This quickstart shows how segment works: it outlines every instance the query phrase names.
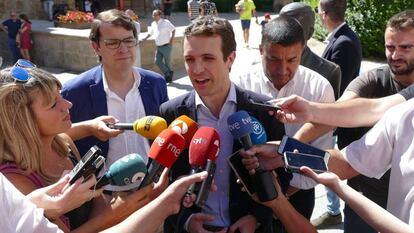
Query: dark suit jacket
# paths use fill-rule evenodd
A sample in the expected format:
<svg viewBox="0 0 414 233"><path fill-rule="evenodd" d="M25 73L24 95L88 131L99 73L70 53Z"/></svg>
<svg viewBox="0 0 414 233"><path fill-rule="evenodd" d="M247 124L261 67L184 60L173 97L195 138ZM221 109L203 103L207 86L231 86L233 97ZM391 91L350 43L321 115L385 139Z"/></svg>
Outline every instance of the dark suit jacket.
<svg viewBox="0 0 414 233"><path fill-rule="evenodd" d="M66 82L61 93L64 98L72 102L73 106L70 112L72 122L78 122L92 119L104 115L108 115L106 95L103 88L102 70L102 66L99 65ZM146 114L149 115L158 115L159 111L159 106L168 99L166 83L163 77L157 73L139 68L134 68L140 74L141 78L139 89ZM80 154L83 155L94 145L98 145L102 150L105 157L107 154L109 145L108 141L104 142L99 141L96 137L90 136L75 142Z"/></svg>
<svg viewBox="0 0 414 233"><path fill-rule="evenodd" d="M318 73L327 79L330 83L333 88L335 95L335 99L338 99L341 85L341 71L339 66L334 63L329 61L326 59L320 57L316 54L306 45L302 53L301 65L306 67Z"/></svg>
<svg viewBox="0 0 414 233"><path fill-rule="evenodd" d="M332 39L327 46L322 56L324 58L340 66L341 70L341 75L340 96L346 88L350 82L352 80L359 75L360 67L362 58L362 54L361 45L359 38L355 32L346 24L345 24L334 34Z"/></svg>
<svg viewBox="0 0 414 233"><path fill-rule="evenodd" d="M236 182L236 177L233 171L231 171L230 178L230 214L231 222L234 223L240 218L248 214L253 214L262 226L261 232L272 232L272 211L268 208L258 204L251 199L246 193L242 192L240 187ZM250 98L262 103L270 98L236 87L237 105L237 111L244 110L258 119L264 126L269 140L280 140L284 134L284 125L278 121L274 117L270 117L267 112L259 112L254 110L248 100ZM160 110L160 115L170 122L181 115L186 115L193 119L197 119L195 101L195 90L189 93L173 99L161 105ZM188 159L188 150L184 150L172 167L170 176L173 180L182 175L187 175L190 171L190 167ZM174 232L177 220L177 216L171 216L164 222L164 232L169 233ZM193 213L200 211L195 208L190 209L184 209L179 225L180 229L179 232L186 232L182 229L187 219ZM277 172L283 182L282 186L286 188L291 177L281 169ZM236 139L234 142L233 151L236 151L242 148L239 142Z"/></svg>

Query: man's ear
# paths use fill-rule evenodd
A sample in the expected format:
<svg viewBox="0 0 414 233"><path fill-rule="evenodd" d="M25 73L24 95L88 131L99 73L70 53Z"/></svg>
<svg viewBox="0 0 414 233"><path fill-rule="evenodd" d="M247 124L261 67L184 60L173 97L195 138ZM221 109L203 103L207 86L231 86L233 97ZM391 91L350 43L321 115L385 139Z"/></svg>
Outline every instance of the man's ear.
<svg viewBox="0 0 414 233"><path fill-rule="evenodd" d="M91 41L91 44L96 54L100 56L100 47L98 43L94 41Z"/></svg>
<svg viewBox="0 0 414 233"><path fill-rule="evenodd" d="M236 51L232 51L227 58L226 64L227 63L229 69L231 69L231 67L233 64L235 60L236 56Z"/></svg>
<svg viewBox="0 0 414 233"><path fill-rule="evenodd" d="M263 55L264 51L264 47L263 46L265 45L261 44L259 46L260 55Z"/></svg>

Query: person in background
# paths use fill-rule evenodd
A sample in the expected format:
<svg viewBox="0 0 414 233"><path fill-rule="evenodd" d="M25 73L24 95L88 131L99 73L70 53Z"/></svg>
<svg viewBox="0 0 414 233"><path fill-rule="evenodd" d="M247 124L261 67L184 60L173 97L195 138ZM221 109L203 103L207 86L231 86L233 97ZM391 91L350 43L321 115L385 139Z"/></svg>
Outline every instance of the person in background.
<svg viewBox="0 0 414 233"><path fill-rule="evenodd" d="M160 69L164 75L165 79L168 83L172 82L174 73L171 67L171 56L173 44L175 33L175 28L173 24L167 19L162 19L162 10L154 10L152 14L154 21L152 22L147 35L143 40L147 40L150 36L154 36L156 46L155 61L156 64Z"/></svg>
<svg viewBox="0 0 414 233"><path fill-rule="evenodd" d="M233 82L239 87L274 98L279 98L293 94L299 95L306 99L318 102L335 102L333 89L327 80L315 71L300 65L301 57L306 42L303 30L298 20L288 16L279 16L270 21L265 27L262 33L261 43L259 47L261 56L261 63L257 64L247 72L243 73L238 76L232 75ZM302 182L303 178L294 174L290 182L290 186L286 194L294 207L306 218L310 219L314 208L315 198L314 182L310 180ZM310 142L311 145L324 150L332 147L332 136L333 130L320 137ZM285 131L287 136L293 137L303 124L284 124ZM274 227L277 229L282 227L279 221L274 221ZM284 232L281 228L278 232Z"/></svg>
<svg viewBox="0 0 414 233"><path fill-rule="evenodd" d="M271 19L270 15L269 13L265 13L264 16L264 20L261 21L260 24L262 28L262 30L263 30L265 26Z"/></svg>
<svg viewBox="0 0 414 233"><path fill-rule="evenodd" d="M21 21L17 18L17 14L15 12L11 12L10 14L10 18L2 22L1 26L0 27L3 31L7 32L8 38L8 45L14 59L13 61L16 62L21 56L19 49L16 42L16 37L21 26Z"/></svg>
<svg viewBox="0 0 414 233"><path fill-rule="evenodd" d="M321 0L317 10L321 20L322 25L327 29L329 33L327 38L328 44L323 52L322 57L340 66L341 70L341 82L339 95L342 96L349 83L359 75L362 56L362 50L360 41L358 36L348 25L345 20L345 14L347 6L347 0ZM321 228L331 225L335 225L342 222L342 216L340 208L340 200L334 193L327 189L327 196L328 202L327 211L313 221L314 226ZM338 148L341 149L348 145L349 137L352 137L353 133L351 129L338 128L336 131L338 137L337 142Z"/></svg>
<svg viewBox="0 0 414 233"><path fill-rule="evenodd" d="M258 25L258 20L256 12L256 7L253 1L254 0L240 0L236 5L236 12L240 13L241 27L242 25L244 43L243 47L248 48L249 48L249 36L250 24L252 16L252 15L256 18L256 22Z"/></svg>
<svg viewBox="0 0 414 233"><path fill-rule="evenodd" d="M308 68L317 72L327 79L330 83L333 88L335 95L335 99L339 98L341 79L341 71L339 66L332 62L319 56L312 51L307 44L307 42L312 36L314 32L315 18L315 13L313 9L308 5L304 3L300 2L294 2L286 5L280 10L280 16L289 16L297 19L300 23L303 29L305 37L306 43L302 55L300 64Z"/></svg>
<svg viewBox="0 0 414 233"><path fill-rule="evenodd" d="M31 35L32 31L31 27L32 23L31 22L25 14L23 14L19 15L19 17L22 22L21 28L19 29L20 39L20 51L23 58L29 61L31 61L30 51L32 48L32 40Z"/></svg>
<svg viewBox="0 0 414 233"><path fill-rule="evenodd" d="M191 21L196 18L200 15L200 1L198 0L189 0L187 3L187 8L188 16L190 20Z"/></svg>
<svg viewBox="0 0 414 233"><path fill-rule="evenodd" d="M124 12L128 15L129 15L134 22L135 27L137 31L137 38L139 38L139 33L140 35L141 29L139 19L139 18L132 9L128 9ZM141 55L139 39L136 46L136 56L134 64L134 66L139 67L141 67Z"/></svg>
<svg viewBox="0 0 414 233"><path fill-rule="evenodd" d="M166 19L170 19L171 14L172 12L173 4L173 0L162 0L163 6L162 4L162 8L164 15L164 16Z"/></svg>
<svg viewBox="0 0 414 233"><path fill-rule="evenodd" d="M92 5L92 2L89 0L85 0L84 3L84 8L85 12L92 12L92 7L91 9Z"/></svg>
<svg viewBox="0 0 414 233"><path fill-rule="evenodd" d="M53 21L53 9L54 1L52 0L42 0L42 4L44 12L46 16L49 21Z"/></svg>
<svg viewBox="0 0 414 233"><path fill-rule="evenodd" d="M207 16L209 15L214 16L218 16L218 12L215 3L210 0L202 0L200 4L200 15L203 16Z"/></svg>

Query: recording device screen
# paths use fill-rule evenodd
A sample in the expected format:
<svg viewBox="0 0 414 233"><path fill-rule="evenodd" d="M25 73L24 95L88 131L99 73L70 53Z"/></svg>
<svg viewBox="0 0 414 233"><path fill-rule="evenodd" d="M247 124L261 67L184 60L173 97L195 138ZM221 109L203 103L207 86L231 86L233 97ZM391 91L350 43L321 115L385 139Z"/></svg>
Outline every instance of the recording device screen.
<svg viewBox="0 0 414 233"><path fill-rule="evenodd" d="M249 195L254 195L255 191L252 180L252 176L250 175L248 171L245 167L242 162L242 157L239 153L239 151L238 151L234 153L229 157L228 158L228 162L230 166L235 173L238 179L239 179Z"/></svg>
<svg viewBox="0 0 414 233"><path fill-rule="evenodd" d="M86 181L91 175L100 170L100 169L104 164L105 159L102 155L102 152L99 147L95 146L93 146L82 158L72 170L69 174L70 179L68 183L72 184L78 179L82 176L86 179L83 179Z"/></svg>
<svg viewBox="0 0 414 233"><path fill-rule="evenodd" d="M289 137L285 135L282 139L282 140L278 149L278 153L282 155L283 155L284 152L292 152L296 149L301 153L315 155L323 157L326 161L327 161L329 157L329 153L325 151L302 142L293 138Z"/></svg>
<svg viewBox="0 0 414 233"><path fill-rule="evenodd" d="M250 102L254 108L258 111L273 111L275 112L280 109L279 108L269 103L263 103L255 102L254 100L250 99L249 100Z"/></svg>
<svg viewBox="0 0 414 233"><path fill-rule="evenodd" d="M323 157L308 154L298 153L289 152L285 152L284 155L285 167L287 171L295 172L299 172L299 168L302 166L306 166L308 167L317 173L319 173L326 172L328 169Z"/></svg>

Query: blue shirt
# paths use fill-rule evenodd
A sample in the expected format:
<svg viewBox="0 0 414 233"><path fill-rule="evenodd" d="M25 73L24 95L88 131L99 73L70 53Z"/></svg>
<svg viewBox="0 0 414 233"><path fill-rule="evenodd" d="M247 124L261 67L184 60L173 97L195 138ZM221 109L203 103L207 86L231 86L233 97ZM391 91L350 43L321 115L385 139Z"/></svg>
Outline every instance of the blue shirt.
<svg viewBox="0 0 414 233"><path fill-rule="evenodd" d="M21 25L21 21L17 19L18 20L14 21L10 19L9 19L2 22L2 25L7 27L8 35L9 38L15 39L19 29L20 29Z"/></svg>
<svg viewBox="0 0 414 233"><path fill-rule="evenodd" d="M235 86L231 82L230 90L225 102L221 109L218 120L202 101L198 94L195 95L195 102L197 110L197 121L200 126L206 126L215 128L220 136L220 149L218 157L216 161L216 169L214 177L214 182L218 188L217 192L210 192L205 206L201 212L215 216L215 219L207 224L215 226L220 226L229 227L231 224L229 210L230 172L231 170L226 159L233 153L233 137L228 128L227 118L235 112L237 108L237 103Z"/></svg>

